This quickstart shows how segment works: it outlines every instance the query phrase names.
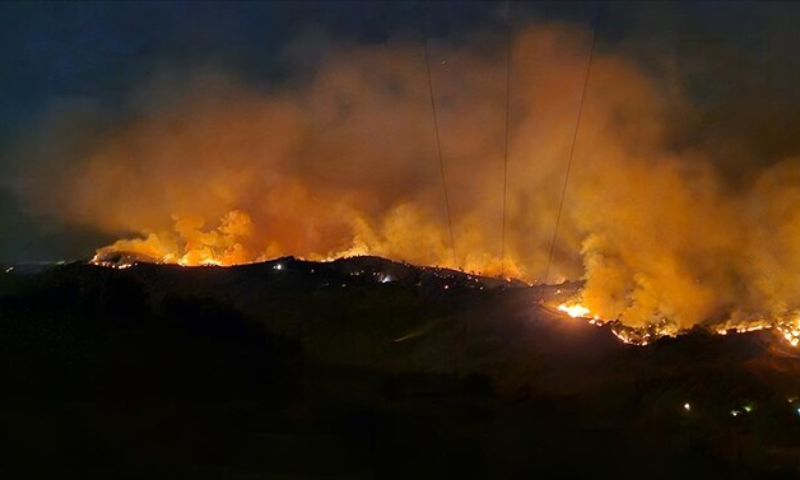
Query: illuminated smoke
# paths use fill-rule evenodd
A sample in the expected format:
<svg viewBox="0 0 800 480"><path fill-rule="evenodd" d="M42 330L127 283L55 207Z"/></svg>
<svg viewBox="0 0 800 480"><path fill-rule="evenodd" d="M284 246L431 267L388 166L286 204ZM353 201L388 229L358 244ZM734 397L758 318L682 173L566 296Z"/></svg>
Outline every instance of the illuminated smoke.
<svg viewBox="0 0 800 480"><path fill-rule="evenodd" d="M70 152L80 157L65 171L33 167L22 176L23 195L33 211L126 238L99 252L128 251L178 264L235 264L290 254L315 260L367 252L420 264L449 266L491 274L500 273L505 57L433 42L433 84L439 105L443 152L452 208L456 263L451 258L421 46L416 43L373 46L340 46L322 63L309 83L282 91L259 92L223 75L202 74L185 81L156 81L141 90L141 102L125 123L101 129L77 148L56 131L43 134L47 155ZM593 314L634 327L656 324L679 330L700 323L741 322L791 315L800 305L800 161L791 159L754 173L735 189L722 180L708 152L679 150L669 143L674 124L691 115L692 108L675 82L652 79L627 58L599 50L595 56L550 281L584 277L587 283L580 300ZM588 53L588 32L558 25L528 28L514 38L506 273L532 281L543 280Z"/></svg>

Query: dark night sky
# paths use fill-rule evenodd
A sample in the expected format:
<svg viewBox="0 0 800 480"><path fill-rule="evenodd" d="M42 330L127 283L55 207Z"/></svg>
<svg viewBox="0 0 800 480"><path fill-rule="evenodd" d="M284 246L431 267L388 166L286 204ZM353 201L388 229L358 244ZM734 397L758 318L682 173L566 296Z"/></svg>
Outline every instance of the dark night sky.
<svg viewBox="0 0 800 480"><path fill-rule="evenodd" d="M0 2L0 230L0 260L54 260L88 255L107 239L89 231L32 218L18 202L11 186L13 172L22 167L26 157L18 152L19 139L36 137L55 102L74 101L103 111L111 123L125 118L126 99L164 65L176 71L204 68L222 69L263 90L302 81L325 52L326 40L377 43L419 38L423 14L428 17L431 34L456 42L469 42L477 32L502 30L505 4L496 2L431 2L427 4L395 1L325 2L53 2ZM645 63L669 55L702 115L684 133L685 141L723 145L734 140L761 163L800 150L797 114L800 109L800 54L800 3L768 3L700 2L670 3L634 2L575 2L530 4L517 1L513 5L515 25L554 20L588 25L599 11L599 48L622 51ZM302 50L304 59L291 54Z"/></svg>

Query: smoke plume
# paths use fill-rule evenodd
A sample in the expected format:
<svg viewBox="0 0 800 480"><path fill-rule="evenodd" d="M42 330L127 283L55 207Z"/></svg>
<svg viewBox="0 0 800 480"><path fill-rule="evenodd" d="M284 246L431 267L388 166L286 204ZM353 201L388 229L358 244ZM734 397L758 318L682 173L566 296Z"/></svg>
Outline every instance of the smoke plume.
<svg viewBox="0 0 800 480"><path fill-rule="evenodd" d="M296 87L261 91L222 74L198 74L183 79L164 76L143 87L125 120L98 127L76 147L74 135L44 129L42 155L77 155L67 169L31 168L24 172L22 194L32 211L125 238L102 250L132 252L170 262L236 264L288 254L317 259L362 252L399 260L544 281L589 52L590 34L564 25L540 25L518 32L513 41L513 57L506 252L501 259L506 62L498 53L431 42L432 80L438 106L445 176L448 186L455 244L453 260L439 168L422 46L412 42L375 46L335 45L308 82ZM708 322L741 321L788 314L800 307L800 184L800 160L790 158L768 168L755 168L735 187L725 179L709 151L676 147L672 134L695 113L677 81L645 73L634 61L601 49L595 52L549 282L585 277L583 302L593 313L637 327L664 320L681 329Z"/></svg>

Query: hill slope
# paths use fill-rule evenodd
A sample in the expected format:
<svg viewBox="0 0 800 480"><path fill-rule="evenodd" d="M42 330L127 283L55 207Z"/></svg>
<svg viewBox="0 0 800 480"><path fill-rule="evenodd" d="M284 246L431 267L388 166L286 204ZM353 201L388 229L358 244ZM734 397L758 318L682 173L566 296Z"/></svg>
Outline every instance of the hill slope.
<svg viewBox="0 0 800 480"><path fill-rule="evenodd" d="M38 272L9 272L0 279L0 366L6 391L2 402L4 470L22 469L44 477L67 472L96 477L186 476L214 478L527 478L538 473L562 478L590 474L636 479L646 469L652 478L706 478L723 473L734 478L790 478L800 471L800 423L794 403L800 395L800 357L767 332L720 336L696 332L641 348L623 344L606 328L562 317L549 307L574 294L581 285L529 286L439 269L421 268L369 256L323 263L287 259L229 268L191 268L145 264L119 270L83 264L58 266Z"/></svg>

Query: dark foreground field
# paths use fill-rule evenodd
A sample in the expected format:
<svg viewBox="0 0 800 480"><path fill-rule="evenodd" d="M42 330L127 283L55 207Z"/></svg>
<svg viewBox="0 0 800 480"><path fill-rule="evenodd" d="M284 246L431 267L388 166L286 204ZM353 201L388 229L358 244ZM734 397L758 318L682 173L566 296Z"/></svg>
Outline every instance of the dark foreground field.
<svg viewBox="0 0 800 480"><path fill-rule="evenodd" d="M289 259L226 269L140 265L122 270L75 264L32 273L21 266L0 276L0 478L129 478L336 479L727 478L798 478L800 470L800 356L768 332L721 336L698 332L645 347L623 345L605 328L557 316L546 305L573 293L576 286L529 287L361 257L322 265Z"/></svg>

